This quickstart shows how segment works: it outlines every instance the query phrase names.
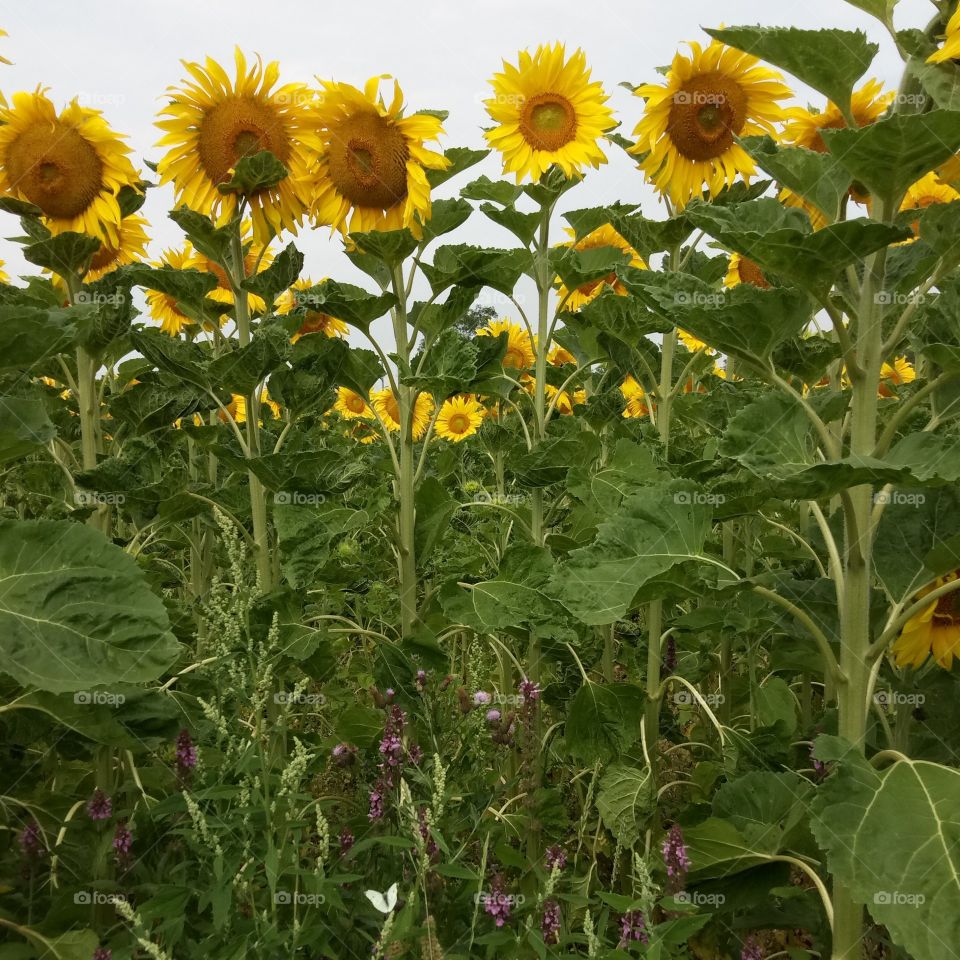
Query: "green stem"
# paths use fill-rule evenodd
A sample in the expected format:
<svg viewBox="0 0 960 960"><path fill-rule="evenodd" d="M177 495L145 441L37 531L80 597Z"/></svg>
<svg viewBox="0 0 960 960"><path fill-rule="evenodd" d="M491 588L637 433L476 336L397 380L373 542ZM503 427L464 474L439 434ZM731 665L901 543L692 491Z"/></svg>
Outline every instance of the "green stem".
<svg viewBox="0 0 960 960"><path fill-rule="evenodd" d="M646 676L646 689L647 693L645 717L645 730L647 749L651 759L651 775L654 786L656 782L656 767L654 759L658 754L659 728L661 701L661 639L663 620L663 605L661 599L650 601L647 613L648 649Z"/></svg>

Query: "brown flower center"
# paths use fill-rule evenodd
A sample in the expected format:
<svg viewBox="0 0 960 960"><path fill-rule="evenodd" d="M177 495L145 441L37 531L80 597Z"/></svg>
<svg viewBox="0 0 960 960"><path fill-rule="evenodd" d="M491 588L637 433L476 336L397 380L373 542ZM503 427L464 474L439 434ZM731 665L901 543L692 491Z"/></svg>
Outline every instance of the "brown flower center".
<svg viewBox="0 0 960 960"><path fill-rule="evenodd" d="M407 176L406 165L409 158L409 147L401 130L389 120L376 114L361 114L341 121L331 132L328 157L330 178L338 192L356 206L387 209L403 201L407 195Z"/></svg>
<svg viewBox="0 0 960 960"><path fill-rule="evenodd" d="M526 368L526 359L522 350L516 347L509 347L506 351L502 362L503 366L521 369Z"/></svg>
<svg viewBox="0 0 960 960"><path fill-rule="evenodd" d="M534 149L550 151L556 151L574 139L577 132L577 119L574 107L565 97L555 93L540 93L526 100L523 105L519 121L519 127L525 141Z"/></svg>
<svg viewBox="0 0 960 960"><path fill-rule="evenodd" d="M58 121L51 125L44 124L28 128L10 144L5 159L9 181L16 190L52 218L71 219L80 215L88 208L102 188L102 163L94 147L75 129Z"/></svg>
<svg viewBox="0 0 960 960"><path fill-rule="evenodd" d="M389 418L396 423L400 423L400 414L397 399L392 395L386 398L384 406Z"/></svg>
<svg viewBox="0 0 960 960"><path fill-rule="evenodd" d="M939 627L960 627L960 594L956 590L938 598L932 619L935 625ZM945 579L950 580L955 579L956 575Z"/></svg>
<svg viewBox="0 0 960 960"><path fill-rule="evenodd" d="M459 434L467 432L470 428L471 424L469 417L465 414L461 413L455 413L449 419L448 424L449 430L453 433Z"/></svg>
<svg viewBox="0 0 960 960"><path fill-rule="evenodd" d="M746 284L750 284L762 289L769 289L770 285L760 268L755 262L748 258L741 258L738 269L741 282Z"/></svg>
<svg viewBox="0 0 960 960"><path fill-rule="evenodd" d="M710 161L726 152L743 129L746 121L748 102L746 94L737 82L718 73L696 75L685 82L682 89L675 94L667 125L667 131L674 145L681 155L691 161Z"/></svg>
<svg viewBox="0 0 960 960"><path fill-rule="evenodd" d="M201 124L198 144L200 161L205 171L212 181L219 183L229 179L229 171L243 158L265 150L271 152L283 163L287 163L290 153L290 140L286 132L282 118L273 105L247 97L230 97L207 111Z"/></svg>
<svg viewBox="0 0 960 960"><path fill-rule="evenodd" d="M355 413L363 413L366 405L362 397L357 394L351 394L347 396L345 403L348 408Z"/></svg>

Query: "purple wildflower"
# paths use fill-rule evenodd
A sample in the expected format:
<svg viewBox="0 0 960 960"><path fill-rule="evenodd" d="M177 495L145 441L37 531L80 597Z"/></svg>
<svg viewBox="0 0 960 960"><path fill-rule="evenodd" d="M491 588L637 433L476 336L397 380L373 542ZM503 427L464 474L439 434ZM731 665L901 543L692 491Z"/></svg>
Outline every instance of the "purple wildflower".
<svg viewBox="0 0 960 960"><path fill-rule="evenodd" d="M385 726L384 736L380 743L379 750L384 759L384 763L390 767L396 767L402 764L403 758L403 746L402 739L406 715L397 705L391 707Z"/></svg>
<svg viewBox="0 0 960 960"><path fill-rule="evenodd" d="M552 871L556 866L560 871L564 869L567 863L567 851L559 845L553 845L546 850L545 859L547 868Z"/></svg>
<svg viewBox="0 0 960 960"><path fill-rule="evenodd" d="M338 766L350 766L354 761L356 756L357 750L355 746L345 743L338 743L331 749L331 757Z"/></svg>
<svg viewBox="0 0 960 960"><path fill-rule="evenodd" d="M376 789L370 792L369 799L369 806L368 819L371 821L381 820L384 814L383 799L383 794Z"/></svg>
<svg viewBox="0 0 960 960"><path fill-rule="evenodd" d="M112 949L105 947L98 947L93 954L92 960L112 960Z"/></svg>
<svg viewBox="0 0 960 960"><path fill-rule="evenodd" d="M763 960L764 955L761 946L753 935L750 935L742 945L741 956L741 960Z"/></svg>
<svg viewBox="0 0 960 960"><path fill-rule="evenodd" d="M424 842L425 848L428 855L432 861L436 861L439 857L440 850L438 845L432 836L427 819L427 806L421 805L418 811L418 815L419 833Z"/></svg>
<svg viewBox="0 0 960 960"><path fill-rule="evenodd" d="M176 760L178 772L182 774L187 772L196 767L197 761L197 753L189 732L187 729L182 729L176 739Z"/></svg>
<svg viewBox="0 0 960 960"><path fill-rule="evenodd" d="M477 706L488 705L492 700L491 694L489 692L482 690L478 690L473 695L473 703Z"/></svg>
<svg viewBox="0 0 960 960"><path fill-rule="evenodd" d="M676 889L682 889L683 880L690 866L690 862L680 826L675 823L665 837L662 847L662 852L668 877Z"/></svg>
<svg viewBox="0 0 960 960"><path fill-rule="evenodd" d="M352 832L347 828L343 828L340 833L339 838L340 855L342 856L346 855L353 846L355 842L355 838Z"/></svg>
<svg viewBox="0 0 960 960"><path fill-rule="evenodd" d="M27 861L37 861L43 858L45 850L40 829L38 822L34 819L27 824L19 835L19 843L22 856Z"/></svg>
<svg viewBox="0 0 960 960"><path fill-rule="evenodd" d="M524 705L535 702L540 699L541 691L538 683L525 679L519 683L519 692L523 699Z"/></svg>
<svg viewBox="0 0 960 960"><path fill-rule="evenodd" d="M677 670L678 663L676 646L676 642L672 633L667 638L666 648L664 658L664 669L666 673L673 673Z"/></svg>
<svg viewBox="0 0 960 960"><path fill-rule="evenodd" d="M132 834L127 825L126 821L120 821L116 827L114 836L112 841L112 845L115 852L115 858L117 865L125 868L129 866L131 861L131 852L133 839Z"/></svg>
<svg viewBox="0 0 960 960"><path fill-rule="evenodd" d="M104 793L100 788L96 788L86 807L87 813L91 820L98 821L110 819L113 811L111 798Z"/></svg>
<svg viewBox="0 0 960 960"><path fill-rule="evenodd" d="M426 687L427 681L427 676L426 671L420 669L416 671L415 681L417 690L422 693Z"/></svg>
<svg viewBox="0 0 960 960"><path fill-rule="evenodd" d="M419 766L424 756L423 751L419 744L413 743L408 747L407 754L409 759L415 766Z"/></svg>
<svg viewBox="0 0 960 960"><path fill-rule="evenodd" d="M501 711L495 708L489 709L486 714L486 720L490 723L494 723L500 721L501 717Z"/></svg>
<svg viewBox="0 0 960 960"><path fill-rule="evenodd" d="M642 910L632 910L622 916L620 921L621 935L618 948L623 948L631 942L639 941L645 945L649 943L646 920Z"/></svg>
<svg viewBox="0 0 960 960"><path fill-rule="evenodd" d="M559 904L554 900L548 900L544 903L541 924L541 931L545 944L555 944L559 942L559 932L561 920Z"/></svg>
<svg viewBox="0 0 960 960"><path fill-rule="evenodd" d="M512 898L506 894L502 876L495 873L491 883L491 888L484 898L484 908L486 913L494 918L497 928L503 927L510 917Z"/></svg>

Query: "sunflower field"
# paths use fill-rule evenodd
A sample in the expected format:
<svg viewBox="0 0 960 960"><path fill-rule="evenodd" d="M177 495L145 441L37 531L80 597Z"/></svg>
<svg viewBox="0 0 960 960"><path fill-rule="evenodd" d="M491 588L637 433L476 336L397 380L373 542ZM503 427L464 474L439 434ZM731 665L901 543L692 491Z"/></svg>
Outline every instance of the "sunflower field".
<svg viewBox="0 0 960 960"><path fill-rule="evenodd" d="M905 23L896 0L836 0L863 28L716 26L641 66L617 112L583 50L551 41L492 62L475 142L449 144L446 111L413 107L394 77L296 78L248 49L229 63L184 60L160 98L153 139L133 146L102 109L5 83L17 37L0 34L0 213L17 258L0 278L0 960L451 960L576 957L604 960L955 960L960 952L960 539L960 11L956 0L933 1L926 23ZM605 206L579 200L615 154L633 176ZM142 205L161 197L180 242L160 251ZM301 252L315 230L343 268L325 279ZM899 83L874 78L880 48L899 65Z"/></svg>

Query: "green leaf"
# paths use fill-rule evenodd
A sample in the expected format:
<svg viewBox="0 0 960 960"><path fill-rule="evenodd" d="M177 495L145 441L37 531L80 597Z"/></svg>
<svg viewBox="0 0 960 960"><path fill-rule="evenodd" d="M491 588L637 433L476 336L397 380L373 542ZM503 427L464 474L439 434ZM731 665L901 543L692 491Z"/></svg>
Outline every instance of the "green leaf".
<svg viewBox="0 0 960 960"><path fill-rule="evenodd" d="M910 61L908 70L918 79L929 96L937 107L947 110L960 110L960 71L953 61L936 64L923 62L925 60L918 57Z"/></svg>
<svg viewBox="0 0 960 960"><path fill-rule="evenodd" d="M892 24L892 20L893 12L899 0L845 0L850 4L868 13L887 24Z"/></svg>
<svg viewBox="0 0 960 960"><path fill-rule="evenodd" d="M714 814L732 822L754 849L777 853L790 846L791 836L806 820L808 806L814 792L813 784L790 771L778 773L765 771L755 771L721 785L713 800Z"/></svg>
<svg viewBox="0 0 960 960"><path fill-rule="evenodd" d="M480 622L490 629L502 629L523 624L548 622L555 617L556 606L544 592L554 566L548 550L521 543L512 545L505 551L496 579L473 584L469 591L469 599Z"/></svg>
<svg viewBox="0 0 960 960"><path fill-rule="evenodd" d="M244 289L263 298L269 309L279 294L291 287L300 275L304 262L304 256L291 242L278 254L267 269L249 277L241 283Z"/></svg>
<svg viewBox="0 0 960 960"><path fill-rule="evenodd" d="M48 416L45 403L41 398L34 396L0 396L0 463L14 460L33 452L40 446L45 445L57 435L56 428Z"/></svg>
<svg viewBox="0 0 960 960"><path fill-rule="evenodd" d="M522 188L508 181L493 181L484 175L466 185L461 192L461 196L469 200L491 201L503 207L512 206L522 194Z"/></svg>
<svg viewBox="0 0 960 960"><path fill-rule="evenodd" d="M725 29L706 29L706 33L718 40L779 67L822 94L830 101L844 109L849 105L854 86L870 66L879 50L879 45L869 42L864 31L847 31L835 29L811 30L743 26Z"/></svg>
<svg viewBox="0 0 960 960"><path fill-rule="evenodd" d="M767 172L776 178L780 183L808 201L825 215L830 222L835 221L839 214L841 203L849 190L851 175L832 154L813 151L802 147L779 146L771 137L746 137L741 143L753 159Z"/></svg>
<svg viewBox="0 0 960 960"><path fill-rule="evenodd" d="M507 295L511 294L521 274L530 266L531 258L526 249L511 249L480 248L461 244L442 246L435 251L433 265L422 264L422 269L427 278L435 295L450 286L489 286Z"/></svg>
<svg viewBox="0 0 960 960"><path fill-rule="evenodd" d="M895 114L859 129L824 130L822 135L829 149L855 178L866 186L871 192L892 206L905 192L909 186L953 156L960 147L960 112L936 110L925 114Z"/></svg>
<svg viewBox="0 0 960 960"><path fill-rule="evenodd" d="M449 527L449 521L459 505L455 499L450 496L442 482L435 477L429 476L420 483L416 491L415 498L416 515L415 520L415 553L418 566L424 566Z"/></svg>
<svg viewBox="0 0 960 960"><path fill-rule="evenodd" d="M629 849L638 841L655 806L655 792L648 768L639 768L622 764L615 764L608 767L600 781L597 797L597 807L604 824L614 835L623 847Z"/></svg>
<svg viewBox="0 0 960 960"><path fill-rule="evenodd" d="M813 833L826 854L831 872L890 934L891 938L911 956L932 960L951 960L960 931L960 771L932 763L903 759L882 770L876 770L854 747L836 737L819 737L815 754L822 760L837 763L835 773L819 788L811 809Z"/></svg>
<svg viewBox="0 0 960 960"><path fill-rule="evenodd" d="M423 237L422 244L425 245L440 236L453 231L463 224L472 215L473 207L466 200L459 198L433 200L430 218L423 227Z"/></svg>
<svg viewBox="0 0 960 960"><path fill-rule="evenodd" d="M399 230L385 231L357 232L349 234L349 239L355 243L357 248L361 253L375 257L391 267L397 266L417 249L418 242L409 229L404 228Z"/></svg>
<svg viewBox="0 0 960 960"><path fill-rule="evenodd" d="M641 257L648 258L651 254L679 248L693 232L694 225L682 214L666 221L656 221L645 218L642 214L620 214L614 211L610 217L610 223Z"/></svg>
<svg viewBox="0 0 960 960"><path fill-rule="evenodd" d="M312 309L326 313L362 330L367 330L372 321L382 316L395 305L396 299L392 294L386 293L378 295L371 294L357 286L328 279L300 293L302 297L311 304Z"/></svg>
<svg viewBox="0 0 960 960"><path fill-rule="evenodd" d="M122 681L141 682L156 680L179 653L163 603L149 589L135 560L90 527L69 522L0 520L0 647L3 653L0 668L21 683L59 694Z"/></svg>
<svg viewBox="0 0 960 960"><path fill-rule="evenodd" d="M77 324L84 314L90 312L88 307L77 309L41 309L19 306L0 306L0 368L28 368L45 359L64 352L74 344L77 333Z"/></svg>
<svg viewBox="0 0 960 960"><path fill-rule="evenodd" d="M554 247L549 254L551 268L570 291L588 283L601 280L614 273L619 266L627 266L630 258L623 250L615 246L595 247L579 250L571 246Z"/></svg>
<svg viewBox="0 0 960 960"><path fill-rule="evenodd" d="M480 209L489 219L513 233L525 247L531 243L538 229L541 217L537 212L525 213L518 211L511 205L502 208L490 203L482 203Z"/></svg>
<svg viewBox="0 0 960 960"><path fill-rule="evenodd" d="M490 150L455 147L444 150L444 155L450 163L445 170L430 170L426 171L428 182L433 189L477 163L488 154Z"/></svg>
<svg viewBox="0 0 960 960"><path fill-rule="evenodd" d="M790 225L770 231L764 228L773 205L782 206L772 197L750 203L718 208L696 200L686 208L686 215L703 230L730 248L756 262L764 272L790 278L809 290L826 291L842 271L868 255L893 243L912 238L912 232L906 228L883 224L865 218L836 223L811 233L805 222L799 229Z"/></svg>
<svg viewBox="0 0 960 960"><path fill-rule="evenodd" d="M228 259L236 227L235 222L217 228L210 218L194 211L185 206L181 206L169 213L169 217L182 229L198 252L217 263L222 265Z"/></svg>
<svg viewBox="0 0 960 960"><path fill-rule="evenodd" d="M273 188L288 176L288 170L280 160L267 149L254 154L242 157L235 165L231 178L226 182L216 185L221 194L236 194L248 196Z"/></svg>
<svg viewBox="0 0 960 960"><path fill-rule="evenodd" d="M596 760L607 761L631 749L639 737L639 729L646 702L644 691L634 684L601 684L585 682L568 706L565 727L565 742L574 757L586 763Z"/></svg>
<svg viewBox="0 0 960 960"><path fill-rule="evenodd" d="M222 389L246 396L251 395L257 386L263 382L269 374L281 366L290 352L289 343L284 331L278 328L266 329L261 327L251 342L241 347L237 347L210 362L206 373L210 381Z"/></svg>
<svg viewBox="0 0 960 960"><path fill-rule="evenodd" d="M439 335L423 359L422 364L415 358L411 366L418 371L415 375L401 377L401 382L432 394L439 403L455 393L462 391L474 378L477 372L476 361L478 350L476 343L463 337L457 330L448 328Z"/></svg>
<svg viewBox="0 0 960 960"><path fill-rule="evenodd" d="M132 346L157 368L173 375L184 381L205 389L210 385L210 379L206 371L207 355L199 345L179 338L174 338L155 329L147 328L134 332L131 336Z"/></svg>
<svg viewBox="0 0 960 960"><path fill-rule="evenodd" d="M100 240L82 233L64 232L23 248L23 256L29 262L48 269L60 276L68 276L84 272L91 259L101 247Z"/></svg>
<svg viewBox="0 0 960 960"><path fill-rule="evenodd" d="M699 489L684 481L650 488L627 498L617 512L608 515L600 525L595 541L589 546L573 551L566 562L560 564L551 584L551 591L570 612L586 623L598 625L612 623L626 614L637 591L649 581L685 561L703 559L704 542L711 525L711 511Z"/></svg>

